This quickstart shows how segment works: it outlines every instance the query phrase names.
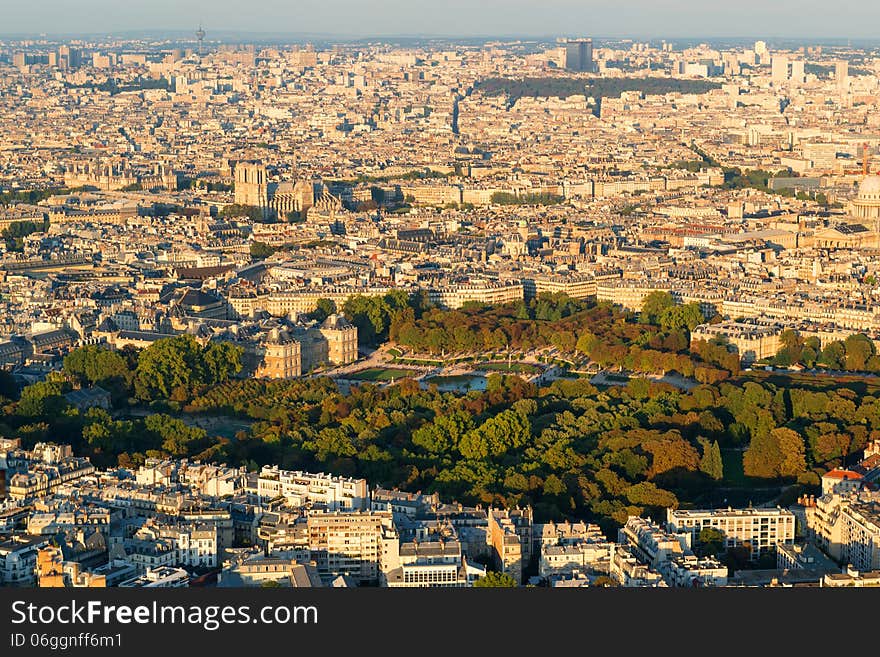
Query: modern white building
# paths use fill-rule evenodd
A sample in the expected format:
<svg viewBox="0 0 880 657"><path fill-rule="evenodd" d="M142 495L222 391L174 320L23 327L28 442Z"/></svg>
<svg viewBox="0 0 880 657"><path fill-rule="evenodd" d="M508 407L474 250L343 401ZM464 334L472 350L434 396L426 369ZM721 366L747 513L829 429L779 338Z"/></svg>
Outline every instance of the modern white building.
<svg viewBox="0 0 880 657"><path fill-rule="evenodd" d="M263 502L283 496L290 506L320 505L331 511L353 511L366 509L369 501L369 492L366 480L334 476L329 474L282 470L275 466L264 466L259 475L258 484L258 495Z"/></svg>
<svg viewBox="0 0 880 657"><path fill-rule="evenodd" d="M675 557L682 556L690 552L692 537L690 533L684 532L672 533L664 530L659 526L649 520L636 516L630 516L625 524L618 532L618 543L625 545L643 562L654 568L658 568L664 563Z"/></svg>
<svg viewBox="0 0 880 657"><path fill-rule="evenodd" d="M795 533L795 515L790 511L779 508L752 508L738 509L728 508L715 510L679 510L667 509L667 530L673 532L689 531L694 540L704 528L713 528L724 534L727 547L746 545L750 548L751 558L756 559L766 551L774 549L777 544L793 544Z"/></svg>
<svg viewBox="0 0 880 657"><path fill-rule="evenodd" d="M608 541L585 542L575 544L547 545L541 548L539 567L539 577L548 578L555 575L572 575L576 572L582 572L586 571L607 573L614 550L614 544Z"/></svg>
<svg viewBox="0 0 880 657"><path fill-rule="evenodd" d="M728 568L714 557L704 557L700 558L692 554L675 557L665 564L662 571L669 585L675 587L720 586L726 586L728 582Z"/></svg>
<svg viewBox="0 0 880 657"><path fill-rule="evenodd" d="M611 559L609 572L611 577L618 582L620 586L628 588L643 587L668 587L661 574L639 560L627 546L617 545Z"/></svg>
<svg viewBox="0 0 880 657"><path fill-rule="evenodd" d="M384 564L382 582L387 586L393 588L431 588L470 587L476 579L485 575L486 571L483 566L469 563L462 553L461 543L456 539L442 539L421 542L417 541L406 542L400 545L397 557L397 566L386 570ZM393 556L386 554L386 565L393 565Z"/></svg>
<svg viewBox="0 0 880 657"><path fill-rule="evenodd" d="M190 578L186 570L180 568L176 568L165 566L152 569L148 569L144 574L119 583L118 587L127 588L179 588L187 586Z"/></svg>

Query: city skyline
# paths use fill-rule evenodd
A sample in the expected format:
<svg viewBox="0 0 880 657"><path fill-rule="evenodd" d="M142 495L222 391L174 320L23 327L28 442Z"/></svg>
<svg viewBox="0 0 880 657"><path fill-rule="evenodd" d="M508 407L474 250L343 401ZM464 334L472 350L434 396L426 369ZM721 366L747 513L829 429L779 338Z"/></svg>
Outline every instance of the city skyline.
<svg viewBox="0 0 880 657"><path fill-rule="evenodd" d="M763 12L752 1L709 14L685 1L642 12L625 26L633 35L652 19L656 29L797 30L797 38L607 38L623 13L556 0L542 6L375 3L368 13L348 2L283 8L275 0L234 13L228 0L174 11L167 0L113 14L102 0L85 0L78 14L22 9L15 20L73 30L125 26L128 36L0 39L0 588L218 588L495 588L880 587L880 48L810 37L804 25L821 19L784 1ZM541 39L456 37L271 39L245 30L510 30L529 20ZM173 39L136 32L153 20L178 25Z"/></svg>
<svg viewBox="0 0 880 657"><path fill-rule="evenodd" d="M210 34L298 36L351 37L357 38L414 36L455 38L498 37L549 38L556 35L576 36L584 32L599 38L750 38L857 40L877 38L869 26L880 18L880 7L865 6L857 0L843 0L830 11L825 3L786 0L768 5L752 0L720 8L682 0L661 6L642 0L628 3L625 12L605 7L603 3L556 0L536 6L524 0L505 2L490 0L476 8L462 0L443 3L394 0L367 4L344 0L327 3L307 0L294 6L275 0L263 3L261 12L242 15L237 5L226 0L210 3L201 0L181 5L171 0L158 0L150 5L127 6L120 12L117 4L104 0L87 0L74 6L55 0L22 6L4 16L1 36L80 35L187 32L202 24Z"/></svg>

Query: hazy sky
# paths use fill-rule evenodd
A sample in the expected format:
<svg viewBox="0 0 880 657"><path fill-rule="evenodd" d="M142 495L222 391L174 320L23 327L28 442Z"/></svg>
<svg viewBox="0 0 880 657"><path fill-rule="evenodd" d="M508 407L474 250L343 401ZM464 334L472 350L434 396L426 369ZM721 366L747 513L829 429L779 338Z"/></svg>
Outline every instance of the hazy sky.
<svg viewBox="0 0 880 657"><path fill-rule="evenodd" d="M212 30L275 33L320 33L359 36L433 34L449 36L516 35L530 36L571 35L654 37L725 37L880 38L880 3L876 0L602 0L335 0L18 0L1 0L7 6L0 11L0 34L49 34L102 33L138 30L189 30L202 23L210 36Z"/></svg>

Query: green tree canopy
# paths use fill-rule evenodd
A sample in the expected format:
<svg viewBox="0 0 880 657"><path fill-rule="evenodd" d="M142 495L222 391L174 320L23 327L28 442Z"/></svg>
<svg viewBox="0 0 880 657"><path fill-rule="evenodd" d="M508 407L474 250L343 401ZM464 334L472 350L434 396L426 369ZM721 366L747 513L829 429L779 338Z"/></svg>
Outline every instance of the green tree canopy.
<svg viewBox="0 0 880 657"><path fill-rule="evenodd" d="M60 415L68 405L62 396L63 389L61 383L56 381L40 381L25 387L22 391L17 406L18 414L28 417L39 417L43 416L50 417Z"/></svg>
<svg viewBox="0 0 880 657"><path fill-rule="evenodd" d="M328 317L336 313L337 311L336 303L331 299L321 298L316 301L316 309L309 316L319 322L323 322Z"/></svg>
<svg viewBox="0 0 880 657"><path fill-rule="evenodd" d="M506 573L501 573L492 571L488 571L485 576L475 580L473 586L476 588L517 588L516 580L510 575Z"/></svg>
<svg viewBox="0 0 880 657"><path fill-rule="evenodd" d="M200 386L221 383L240 371L243 350L239 347L224 342L211 342L203 348L193 336L187 334L157 341L141 352L138 361L135 380L138 397L145 400L169 399L176 390L180 389L187 393Z"/></svg>
<svg viewBox="0 0 880 657"><path fill-rule="evenodd" d="M700 464L700 470L715 480L721 480L723 477L723 463L719 445L717 441L710 442L704 439L703 444L703 452Z"/></svg>
<svg viewBox="0 0 880 657"><path fill-rule="evenodd" d="M698 535L697 541L703 554L708 555L717 556L723 552L725 547L726 541L724 533L716 528L706 527L701 530Z"/></svg>
<svg viewBox="0 0 880 657"><path fill-rule="evenodd" d="M787 428L776 428L766 433L762 432L754 436L749 447L744 453L743 458L744 471L747 476L766 478L795 477L806 470L805 453L805 447L803 439L797 432Z"/></svg>
<svg viewBox="0 0 880 657"><path fill-rule="evenodd" d="M643 302L640 317L641 322L647 324L659 325L664 312L673 308L674 304L674 300L669 292L661 291L654 291L647 295Z"/></svg>
<svg viewBox="0 0 880 657"><path fill-rule="evenodd" d="M255 240L250 243L249 250L251 257L256 260L262 260L271 256L275 253L277 249L263 242L257 241Z"/></svg>
<svg viewBox="0 0 880 657"><path fill-rule="evenodd" d="M106 382L112 379L123 381L131 374L127 362L118 352L94 345L87 345L73 350L63 359L63 367L65 372L75 378L82 384L94 385Z"/></svg>
<svg viewBox="0 0 880 657"><path fill-rule="evenodd" d="M662 328L669 331L684 330L691 331L697 326L705 321L699 303L693 302L687 304L669 307L662 311L659 316L659 323Z"/></svg>

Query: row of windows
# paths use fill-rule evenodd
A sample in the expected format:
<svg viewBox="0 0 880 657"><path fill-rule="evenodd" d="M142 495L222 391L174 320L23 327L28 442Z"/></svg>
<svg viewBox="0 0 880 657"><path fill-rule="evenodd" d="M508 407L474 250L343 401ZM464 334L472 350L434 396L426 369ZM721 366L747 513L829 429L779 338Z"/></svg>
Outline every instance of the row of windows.
<svg viewBox="0 0 880 657"><path fill-rule="evenodd" d="M426 573L422 572L412 573L408 572L404 574L404 581L408 583L431 582L452 582L458 580L457 573L450 571L446 572L434 572Z"/></svg>

